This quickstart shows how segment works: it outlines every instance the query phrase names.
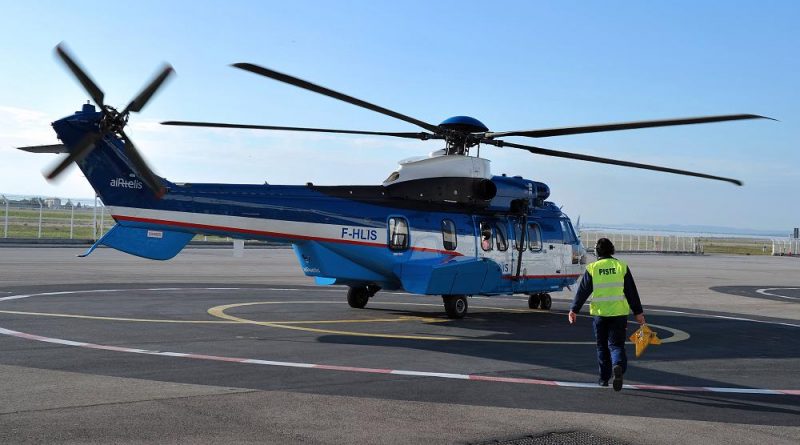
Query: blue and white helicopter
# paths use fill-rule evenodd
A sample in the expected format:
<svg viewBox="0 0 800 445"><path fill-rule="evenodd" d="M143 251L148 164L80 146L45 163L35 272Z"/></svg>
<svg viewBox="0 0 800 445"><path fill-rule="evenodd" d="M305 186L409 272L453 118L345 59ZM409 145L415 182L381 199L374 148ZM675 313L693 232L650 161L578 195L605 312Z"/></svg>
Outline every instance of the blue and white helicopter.
<svg viewBox="0 0 800 445"><path fill-rule="evenodd" d="M654 127L762 118L751 113L536 130L493 132L476 119L465 116L451 117L437 126L297 78L249 63L237 63L234 67L347 102L415 125L426 131L405 133L181 121L162 122L169 125L377 135L443 141L443 147L426 157L406 160L379 186L256 185L191 183L174 183L154 174L124 131L130 112L139 112L173 71L168 64L122 112L104 103L104 94L61 44L55 52L77 78L99 109L87 102L80 111L52 123L61 145L22 147L26 151L69 153L46 177L52 180L75 161L117 223L85 255L101 244L144 258L165 260L176 256L197 233L243 239L291 242L304 273L321 285L346 285L348 304L361 309L381 289L442 296L446 313L451 318L463 318L467 312L469 295L527 294L530 308L551 308L550 293L574 284L584 270L586 253L567 215L548 199L551 191L546 184L518 177L492 175L489 160L469 154L479 144L521 149L537 154L693 176L742 184L738 180L688 171L553 150L505 141L503 137L518 136L533 138Z"/></svg>

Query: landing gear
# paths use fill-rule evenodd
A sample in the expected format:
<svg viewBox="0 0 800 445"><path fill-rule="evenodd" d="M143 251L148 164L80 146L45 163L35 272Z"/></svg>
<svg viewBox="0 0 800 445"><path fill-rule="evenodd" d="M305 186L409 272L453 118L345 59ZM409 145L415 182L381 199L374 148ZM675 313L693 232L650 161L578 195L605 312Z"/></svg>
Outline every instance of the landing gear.
<svg viewBox="0 0 800 445"><path fill-rule="evenodd" d="M468 308L468 303L465 295L444 295L442 296L446 312L448 317L454 319L461 319L467 314Z"/></svg>
<svg viewBox="0 0 800 445"><path fill-rule="evenodd" d="M353 286L348 289L347 300L350 307L361 309L365 307L371 297L375 295L380 288L373 285L369 285L365 286Z"/></svg>
<svg viewBox="0 0 800 445"><path fill-rule="evenodd" d="M551 309L552 301L551 297L549 294L545 293L540 296L541 300L540 304L540 308L544 310L549 310Z"/></svg>
<svg viewBox="0 0 800 445"><path fill-rule="evenodd" d="M540 294L529 294L528 304L530 309L535 309L540 308L544 310L550 310L552 304L552 300L550 295L546 293Z"/></svg>

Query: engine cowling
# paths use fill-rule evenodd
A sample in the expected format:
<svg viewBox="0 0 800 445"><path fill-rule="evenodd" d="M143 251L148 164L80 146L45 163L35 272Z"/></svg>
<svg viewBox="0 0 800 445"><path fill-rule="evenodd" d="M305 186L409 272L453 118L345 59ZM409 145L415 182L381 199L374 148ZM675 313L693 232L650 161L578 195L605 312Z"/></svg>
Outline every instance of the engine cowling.
<svg viewBox="0 0 800 445"><path fill-rule="evenodd" d="M487 207L490 210L517 213L523 212L525 207L539 207L550 195L550 188L544 183L525 179L518 176L512 177L500 176L496 176L491 178L497 189L495 196L489 203Z"/></svg>
<svg viewBox="0 0 800 445"><path fill-rule="evenodd" d="M443 178L427 178L401 182L384 186L388 197L431 202L443 202L465 204L485 207L497 195L497 186L492 180L480 178L441 177Z"/></svg>

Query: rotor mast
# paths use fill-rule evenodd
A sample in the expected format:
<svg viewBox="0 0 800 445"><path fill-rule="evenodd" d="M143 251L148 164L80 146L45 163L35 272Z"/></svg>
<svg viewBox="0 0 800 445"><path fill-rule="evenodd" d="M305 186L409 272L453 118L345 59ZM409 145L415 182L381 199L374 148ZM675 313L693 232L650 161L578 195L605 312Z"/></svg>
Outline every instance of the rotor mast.
<svg viewBox="0 0 800 445"><path fill-rule="evenodd" d="M454 116L442 122L439 127L445 129L444 139L446 140L445 155L468 155L470 148L479 144L481 140L481 135L490 130L479 120L468 116Z"/></svg>

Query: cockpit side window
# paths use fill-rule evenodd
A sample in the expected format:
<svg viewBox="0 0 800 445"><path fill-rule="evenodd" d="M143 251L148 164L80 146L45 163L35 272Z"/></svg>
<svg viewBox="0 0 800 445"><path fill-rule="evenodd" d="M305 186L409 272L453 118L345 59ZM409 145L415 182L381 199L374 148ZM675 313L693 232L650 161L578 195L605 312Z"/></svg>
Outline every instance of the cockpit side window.
<svg viewBox="0 0 800 445"><path fill-rule="evenodd" d="M569 220L560 220L563 235L564 243L567 244L577 244L577 237L571 224Z"/></svg>

